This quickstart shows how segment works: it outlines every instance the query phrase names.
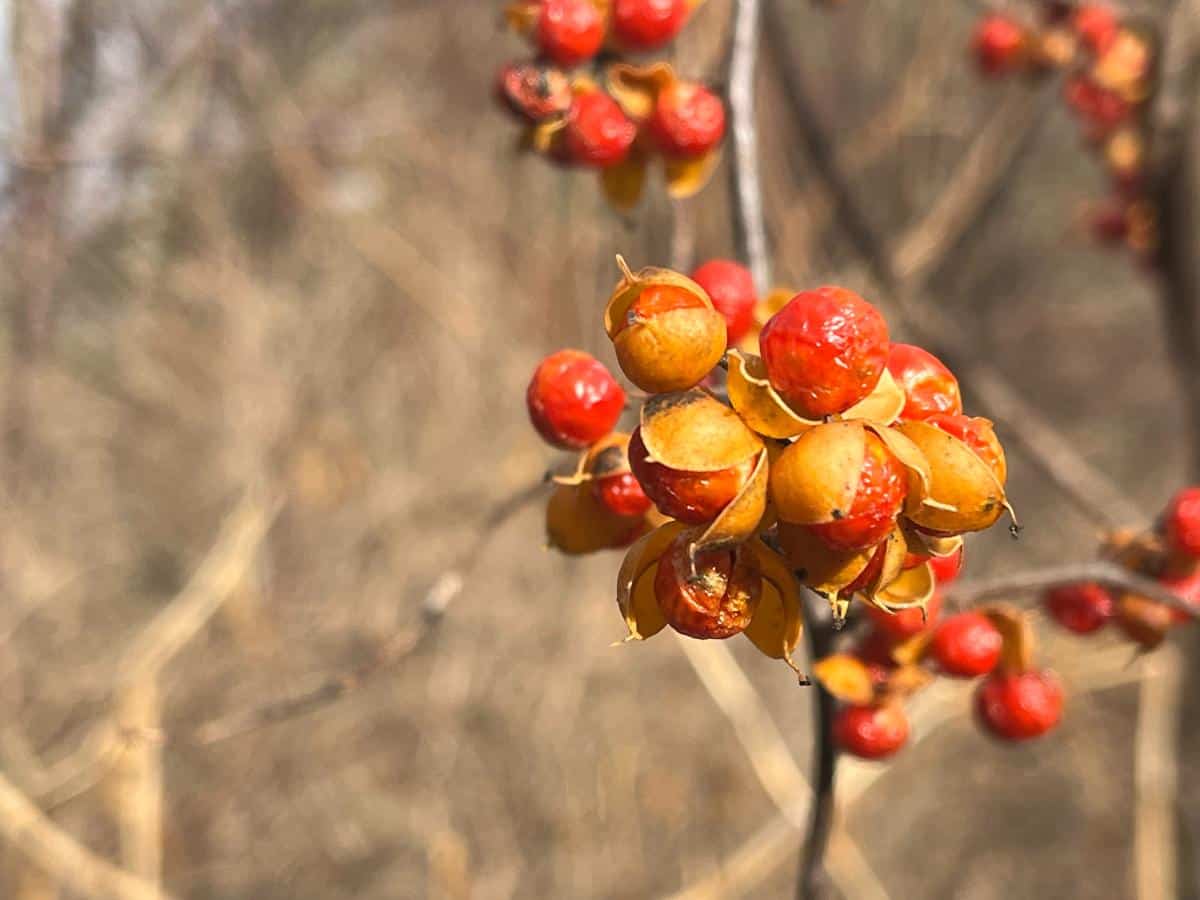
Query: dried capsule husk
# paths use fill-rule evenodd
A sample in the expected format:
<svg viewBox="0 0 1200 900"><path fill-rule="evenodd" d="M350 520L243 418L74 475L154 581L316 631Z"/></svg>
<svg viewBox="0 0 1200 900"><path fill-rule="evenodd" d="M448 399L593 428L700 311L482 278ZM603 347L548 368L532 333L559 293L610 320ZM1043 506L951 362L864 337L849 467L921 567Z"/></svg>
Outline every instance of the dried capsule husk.
<svg viewBox="0 0 1200 900"><path fill-rule="evenodd" d="M965 442L925 422L900 422L894 428L917 446L929 464L930 480L928 496L924 498L910 496L906 502L905 513L919 528L945 535L984 530L995 523L1008 507L1003 484L1004 472L997 473Z"/></svg>
<svg viewBox="0 0 1200 900"><path fill-rule="evenodd" d="M904 390L885 367L879 380L868 396L842 413L841 418L845 420L860 419L881 425L888 425L896 421L905 407L906 397Z"/></svg>
<svg viewBox="0 0 1200 900"><path fill-rule="evenodd" d="M547 541L551 546L569 555L582 555L606 549L616 549L627 545L645 528L643 517L619 516L613 513L598 500L587 483L557 485L547 505L546 516Z"/></svg>
<svg viewBox="0 0 1200 900"><path fill-rule="evenodd" d="M709 183L721 161L721 152L718 146L699 156L687 158L674 158L668 157L664 159L664 171L668 196L678 200L687 199L697 194Z"/></svg>
<svg viewBox="0 0 1200 900"><path fill-rule="evenodd" d="M979 612L986 616L999 631L1003 640L1000 668L1010 674L1018 674L1028 671L1032 668L1036 646L1034 634L1028 616L1018 608L1009 604L994 604L980 608Z"/></svg>
<svg viewBox="0 0 1200 900"><path fill-rule="evenodd" d="M757 609L744 633L757 649L769 658L782 660L805 680L792 655L801 638L803 626L802 609L798 584L786 562L757 537L743 545L742 552L751 554L763 578L762 595Z"/></svg>
<svg viewBox="0 0 1200 900"><path fill-rule="evenodd" d="M764 442L740 418L734 411L702 390L689 391L657 395L648 399L641 410L640 435L652 461L680 471L697 472L715 472L736 466L759 455L764 450Z"/></svg>
<svg viewBox="0 0 1200 900"><path fill-rule="evenodd" d="M624 160L614 165L603 168L598 175L605 198L613 208L620 212L628 212L636 208L644 192L648 174L650 158L647 150L641 141L636 141Z"/></svg>
<svg viewBox="0 0 1200 900"><path fill-rule="evenodd" d="M630 472L628 453L630 434L622 432L613 432L593 445L578 457L575 471L570 475L553 476L554 483L561 485L576 485L597 479Z"/></svg>
<svg viewBox="0 0 1200 900"><path fill-rule="evenodd" d="M862 466L866 453L866 428L860 421L826 423L807 430L778 457L770 472L770 494L781 521L803 525L820 524L840 520L850 508L859 490Z"/></svg>
<svg viewBox="0 0 1200 900"><path fill-rule="evenodd" d="M876 695L875 685L869 669L860 659L849 654L840 653L828 656L813 664L813 675L829 693L841 702L856 705L866 705L874 702Z"/></svg>
<svg viewBox="0 0 1200 900"><path fill-rule="evenodd" d="M627 551L617 576L617 603L629 632L626 641L647 639L663 629L666 624L655 595L654 583L659 560L686 526L676 522L669 522L639 539Z"/></svg>
<svg viewBox="0 0 1200 900"><path fill-rule="evenodd" d="M724 317L716 310L704 289L686 276L668 269L648 268L633 274L621 258L617 257L624 276L613 291L605 311L605 329L614 346L621 369L636 386L650 393L684 391L698 384L717 365L726 349L726 327ZM698 305L665 311L646 319L630 316L631 308L646 289L661 286L684 291L694 296Z"/></svg>
<svg viewBox="0 0 1200 900"><path fill-rule="evenodd" d="M902 570L875 591L864 595L872 605L891 613L919 607L923 612L937 587L930 564L926 562L914 567Z"/></svg>
<svg viewBox="0 0 1200 900"><path fill-rule="evenodd" d="M630 119L639 122L647 121L653 113L659 93L675 83L677 78L672 66L665 62L658 62L643 66L621 63L608 66L605 79L608 91Z"/></svg>
<svg viewBox="0 0 1200 900"><path fill-rule="evenodd" d="M727 387L730 403L747 425L760 435L780 439L794 437L816 426L820 422L803 418L791 410L770 384L761 358L754 354L731 350L728 354L729 365L727 379Z"/></svg>
<svg viewBox="0 0 1200 900"><path fill-rule="evenodd" d="M693 547L693 554L728 548L744 542L761 529L767 506L768 480L768 451L764 448L760 453L754 469L739 493L697 539Z"/></svg>
<svg viewBox="0 0 1200 900"><path fill-rule="evenodd" d="M803 525L793 525L782 521L777 524L776 538L785 557L801 583L826 597L836 598L842 590L859 578L871 561L876 549L872 548L860 551L833 551Z"/></svg>
<svg viewBox="0 0 1200 900"><path fill-rule="evenodd" d="M962 535L946 536L936 536L919 530L913 527L910 521L902 519L900 524L909 547L909 552L919 557L934 557L943 558L953 556L962 549L964 542Z"/></svg>
<svg viewBox="0 0 1200 900"><path fill-rule="evenodd" d="M746 630L759 606L764 584L756 555L744 546L701 556L694 552L694 531L681 532L659 560L654 585L659 607L668 625L681 634L698 639L726 639Z"/></svg>
<svg viewBox="0 0 1200 900"><path fill-rule="evenodd" d="M881 703L893 703L902 701L930 684L934 679L933 673L923 666L912 664L907 665L902 664L890 671L886 680L878 689Z"/></svg>

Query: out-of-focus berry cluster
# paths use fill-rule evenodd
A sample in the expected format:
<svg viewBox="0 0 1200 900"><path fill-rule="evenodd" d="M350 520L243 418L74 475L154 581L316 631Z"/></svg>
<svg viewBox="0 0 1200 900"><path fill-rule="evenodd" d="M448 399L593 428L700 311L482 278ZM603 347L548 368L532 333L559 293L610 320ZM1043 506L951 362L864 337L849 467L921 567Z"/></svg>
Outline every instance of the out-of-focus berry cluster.
<svg viewBox="0 0 1200 900"><path fill-rule="evenodd" d="M1105 245L1126 247L1141 261L1152 261L1158 246L1158 230L1153 208L1146 195L1147 114L1152 85L1153 51L1151 41L1128 23L1113 8L1097 3L1041 2L1038 20L1023 20L1006 13L989 13L978 21L972 40L972 52L981 73L990 77L1021 75L1038 77L1060 72L1063 78L1063 101L1079 122L1087 149L1098 157L1109 176L1110 196L1089 214L1090 230Z"/></svg>
<svg viewBox="0 0 1200 900"><path fill-rule="evenodd" d="M701 0L516 0L505 9L509 28L525 36L537 51L535 59L507 64L499 71L497 97L524 127L521 145L556 164L598 171L605 197L620 211L634 208L643 194L648 172L655 163L661 163L668 193L676 199L693 195L708 182L718 162L726 118L724 101L704 84L679 77L666 62L629 62L629 57L661 49L675 38Z"/></svg>

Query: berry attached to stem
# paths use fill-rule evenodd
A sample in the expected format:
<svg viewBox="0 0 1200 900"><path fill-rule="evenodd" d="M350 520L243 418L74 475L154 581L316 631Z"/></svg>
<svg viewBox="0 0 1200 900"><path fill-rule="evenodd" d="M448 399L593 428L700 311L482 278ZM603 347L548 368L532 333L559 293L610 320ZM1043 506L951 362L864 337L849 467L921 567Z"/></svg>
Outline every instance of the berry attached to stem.
<svg viewBox="0 0 1200 900"><path fill-rule="evenodd" d="M612 10L612 27L614 36L623 46L636 51L656 49L671 41L683 27L688 18L689 6L687 0L615 0Z"/></svg>
<svg viewBox="0 0 1200 900"><path fill-rule="evenodd" d="M815 535L833 550L846 551L864 550L880 543L893 528L907 492L907 471L874 433L866 432L866 449L860 474L858 490L850 506L837 521L808 526Z"/></svg>
<svg viewBox="0 0 1200 900"><path fill-rule="evenodd" d="M605 31L604 17L592 0L542 0L537 26L537 44L543 54L558 65L565 67L573 67L594 57L602 47Z"/></svg>
<svg viewBox="0 0 1200 900"><path fill-rule="evenodd" d="M655 594L660 609L668 624L681 634L700 639L724 639L740 633L749 625L761 597L763 576L751 563L753 557L739 550L697 553L694 562L689 555L690 533L684 530L659 560L654 584Z"/></svg>
<svg viewBox="0 0 1200 900"><path fill-rule="evenodd" d="M1200 560L1200 487L1188 487L1178 492L1169 503L1163 518L1163 527L1168 544L1175 552Z"/></svg>
<svg viewBox="0 0 1200 900"><path fill-rule="evenodd" d="M702 524L713 520L736 497L753 471L754 461L750 460L735 466L711 472L698 472L673 469L661 463L651 461L639 428L634 431L630 441L629 454L632 471L647 496L664 515L689 524Z"/></svg>
<svg viewBox="0 0 1200 900"><path fill-rule="evenodd" d="M726 319L728 345L735 345L750 332L754 325L754 317L757 295L752 275L747 268L734 261L715 259L704 263L690 275L708 294L718 312Z"/></svg>
<svg viewBox="0 0 1200 900"><path fill-rule="evenodd" d="M565 131L565 145L570 160L582 166L605 168L624 162L636 137L637 128L611 97L599 90L590 90L575 96L568 113Z"/></svg>
<svg viewBox="0 0 1200 900"><path fill-rule="evenodd" d="M893 377L905 392L906 402L900 417L911 420L922 420L936 414L962 414L963 408L958 381L951 371L934 355L915 345L892 343L890 348L887 366Z"/></svg>
<svg viewBox="0 0 1200 900"><path fill-rule="evenodd" d="M1082 583L1058 587L1047 592L1044 598L1044 605L1049 615L1064 628L1077 634L1090 634L1103 627L1114 616L1114 602L1112 596L1102 586L1092 583Z"/></svg>
<svg viewBox="0 0 1200 900"><path fill-rule="evenodd" d="M580 350L566 349L547 356L537 367L526 392L527 409L533 426L548 443L561 449L583 449L611 432L619 419L625 403L625 393L604 365L590 355Z"/></svg>
<svg viewBox="0 0 1200 900"><path fill-rule="evenodd" d="M976 711L982 726L995 737L1008 741L1023 741L1041 736L1056 726L1061 717L1063 702L1063 691L1057 676L1051 671L1028 671L1020 673L996 672L979 684L976 695Z"/></svg>
<svg viewBox="0 0 1200 900"><path fill-rule="evenodd" d="M1027 34L1021 25L1004 15L992 14L981 19L976 28L972 42L972 50L979 68L985 75L996 77L1013 73L1024 67L1027 45Z"/></svg>
<svg viewBox="0 0 1200 900"><path fill-rule="evenodd" d="M722 140L725 130L725 110L721 98L706 88L693 82L676 81L659 93L650 124L651 131L660 149L668 157L690 159L703 156L715 148Z"/></svg>
<svg viewBox="0 0 1200 900"><path fill-rule="evenodd" d="M986 616L975 612L967 612L948 617L937 626L930 647L930 652L943 672L950 675L969 678L987 674L993 670L1000 659L1003 642L1000 632Z"/></svg>
<svg viewBox="0 0 1200 900"><path fill-rule="evenodd" d="M834 733L839 746L845 751L860 758L876 760L891 756L906 743L909 733L909 724L903 709L897 704L850 706L840 712L834 724Z"/></svg>

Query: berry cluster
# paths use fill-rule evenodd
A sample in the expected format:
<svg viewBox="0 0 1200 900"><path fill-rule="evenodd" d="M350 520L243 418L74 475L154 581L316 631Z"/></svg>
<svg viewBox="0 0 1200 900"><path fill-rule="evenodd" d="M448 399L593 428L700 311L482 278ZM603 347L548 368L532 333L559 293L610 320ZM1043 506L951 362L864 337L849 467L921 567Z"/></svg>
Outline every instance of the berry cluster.
<svg viewBox="0 0 1200 900"><path fill-rule="evenodd" d="M669 194L678 198L690 196L705 186L716 166L725 129L725 105L720 97L698 82L679 78L667 62L635 65L620 60L622 55L660 49L677 35L701 0L515 0L506 10L509 26L530 38L539 55L532 61L510 63L501 69L497 87L499 99L525 126L523 145L557 164L597 170L607 200L620 211L634 208L640 199L651 162L661 160ZM588 64L587 74L577 69Z"/></svg>
<svg viewBox="0 0 1200 900"><path fill-rule="evenodd" d="M742 632L765 654L789 662L800 633L800 584L827 598L839 627L854 595L887 614L922 610L934 593L934 559L956 559L964 533L988 528L1007 510L1005 455L988 420L964 416L957 381L943 363L919 348L890 342L885 320L871 304L843 287L824 287L798 293L768 319L757 337L762 356L728 347L730 335L752 327L755 294L734 263L707 263L692 279L671 270L650 268L634 273L618 258L623 274L604 310L605 327L624 375L648 396L631 435L614 432L624 395L604 368L579 351L559 351L540 364L528 391L528 406L536 429L555 446L585 448L574 475L561 480L547 515L550 542L569 552L586 552L636 541L626 554L618 580L618 602L632 640L646 639L668 625L693 638L726 638ZM704 388L718 367L727 368L727 397ZM721 310L702 282L721 298Z"/></svg>
<svg viewBox="0 0 1200 900"><path fill-rule="evenodd" d="M1117 533L1109 536L1101 548L1102 556L1118 563L1131 571L1153 578L1176 594L1184 602L1200 609L1200 487L1189 487L1178 492L1169 503L1155 528L1147 534ZM1063 627L1077 634L1093 634L1113 619L1123 634L1146 652L1162 643L1170 629L1191 619L1186 613L1127 591L1116 597L1102 586L1089 583L1062 586L1047 592L1042 600L1047 613Z"/></svg>
<svg viewBox="0 0 1200 900"><path fill-rule="evenodd" d="M1092 212L1090 228L1099 241L1111 246L1125 245L1140 260L1152 259L1159 241L1153 208L1146 195L1145 174L1147 139L1146 113L1151 90L1153 56L1149 40L1127 25L1110 7L1091 3L1077 4L1043 1L1041 21L1031 25L1002 13L989 13L978 22L971 47L981 73L995 77L1017 74L1042 75L1058 70L1064 72L1064 102L1080 122L1088 148L1100 158L1110 178L1111 194L1102 207Z"/></svg>

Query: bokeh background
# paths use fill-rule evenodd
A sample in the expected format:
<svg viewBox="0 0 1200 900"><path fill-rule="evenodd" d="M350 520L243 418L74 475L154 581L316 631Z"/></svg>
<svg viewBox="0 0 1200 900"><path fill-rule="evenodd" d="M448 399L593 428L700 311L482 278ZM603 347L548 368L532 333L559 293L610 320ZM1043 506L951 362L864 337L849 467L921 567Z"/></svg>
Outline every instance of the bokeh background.
<svg viewBox="0 0 1200 900"><path fill-rule="evenodd" d="M480 898L786 897L791 893L812 741L810 697L783 667L731 646L745 683L719 650L662 636L645 646L612 646L624 633L611 596L619 555L567 560L544 549L539 481L556 459L526 424L523 388L538 358L564 345L612 358L599 318L620 251L636 266L732 254L727 164L700 197L674 207L657 191L628 217L608 210L593 179L520 154L515 126L492 104L494 72L528 48L502 31L497 0L14 0L1 6L0 126L3 130L2 511L0 541L0 772L98 857L156 871L153 824L160 819L162 882L181 899ZM1024 131L1010 175L931 277L929 293L1073 446L1152 514L1188 475L1181 412L1152 279L1121 255L1094 246L1082 221L1105 184L1064 110L1024 87L980 82L964 56L976 6L963 0L849 0L834 11L780 0L759 72L761 146L776 281L799 286L840 281L890 309L845 237L799 138L786 78L802 77L863 207L893 249L929 214L998 110ZM1189 634L1149 661L1111 637L1068 641L1041 627L1043 655L1072 685L1062 728L1028 747L997 746L971 724L968 686L948 686L917 722L917 742L886 767L848 765L830 864L848 897L1007 898L1194 896L1198 720ZM999 529L969 542L969 575L1091 556L1100 529L1014 450L1010 493L1027 527L1018 543ZM145 684L125 678L146 627L170 610L204 563L231 579L228 602ZM731 2L709 0L673 52L683 72L721 85ZM0 861L5 898L74 898L9 842ZM263 541L212 566L218 535L253 516L275 516ZM274 722L241 714L294 697L313 699Z"/></svg>

